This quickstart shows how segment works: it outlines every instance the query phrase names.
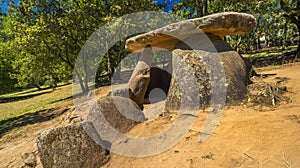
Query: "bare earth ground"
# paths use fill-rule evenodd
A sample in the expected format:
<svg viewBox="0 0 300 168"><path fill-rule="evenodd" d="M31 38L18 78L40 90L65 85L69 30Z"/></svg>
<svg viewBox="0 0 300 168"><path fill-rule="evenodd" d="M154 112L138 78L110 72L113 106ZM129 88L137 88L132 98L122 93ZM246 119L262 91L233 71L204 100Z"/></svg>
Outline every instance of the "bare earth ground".
<svg viewBox="0 0 300 168"><path fill-rule="evenodd" d="M271 70L264 70L260 73L271 74L278 74L275 76L270 76L265 79L269 82L274 82L276 77L288 77L289 79L285 84L288 89L286 96L290 97L291 103L283 103L274 109L268 109L261 112L260 108L248 107L244 105L226 107L223 112L223 116L218 127L208 140L203 143L198 143L199 133L205 120L206 113L199 112L198 117L189 133L177 145L165 152L154 156L141 158L133 158L112 154L110 162L105 167L110 168L133 167L219 167L300 167L300 68L300 64L285 65ZM23 164L21 157L21 152L31 152L37 150L34 144L37 134L48 128L69 123L72 118L73 113L69 110L60 116L48 121L26 126L22 128L12 131L0 139L0 167L21 167ZM171 124L170 117L162 117L154 121L146 124L144 123L135 127L129 134L152 135L168 128ZM111 87L104 87L100 89L101 96L108 92ZM37 167L41 167L40 162Z"/></svg>

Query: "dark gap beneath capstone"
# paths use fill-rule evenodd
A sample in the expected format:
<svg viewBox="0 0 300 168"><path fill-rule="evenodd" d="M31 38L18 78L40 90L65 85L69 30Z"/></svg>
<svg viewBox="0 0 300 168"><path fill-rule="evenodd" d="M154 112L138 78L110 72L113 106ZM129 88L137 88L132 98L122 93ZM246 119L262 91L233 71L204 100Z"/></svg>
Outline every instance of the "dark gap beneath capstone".
<svg viewBox="0 0 300 168"><path fill-rule="evenodd" d="M169 62L169 65L163 69L158 67L151 67L150 70L150 82L147 89L146 93L144 97L144 104L146 104L155 103L166 99L168 94L169 89L172 76L171 73L170 69L169 68L172 66ZM170 72L169 74L168 70L168 68Z"/></svg>

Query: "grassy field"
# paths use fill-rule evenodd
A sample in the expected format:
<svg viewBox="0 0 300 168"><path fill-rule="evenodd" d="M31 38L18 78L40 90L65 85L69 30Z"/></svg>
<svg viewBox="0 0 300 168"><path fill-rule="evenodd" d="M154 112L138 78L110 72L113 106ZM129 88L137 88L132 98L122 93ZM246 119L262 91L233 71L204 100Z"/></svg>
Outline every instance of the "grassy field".
<svg viewBox="0 0 300 168"><path fill-rule="evenodd" d="M281 47L264 48L259 50L255 50L255 51L244 54L241 54L243 57L250 58L267 57L281 55L294 51L296 51L297 47L298 46L288 46L290 47L286 47L283 51Z"/></svg>
<svg viewBox="0 0 300 168"><path fill-rule="evenodd" d="M250 63L255 67L258 68L269 66L276 66L284 64L287 64L300 61L299 57L296 57L296 54L297 46L288 46L290 47L286 47L283 51L282 47L262 48L264 49L257 50L246 54L242 54L243 57Z"/></svg>
<svg viewBox="0 0 300 168"><path fill-rule="evenodd" d="M34 112L39 110L53 108L59 106L61 106L68 103L70 100L72 96L72 85L70 84L71 85L66 85L58 87L54 89L50 88L48 89L38 90L35 88L13 93L8 94L0 95L0 120L4 120L22 115L28 113Z"/></svg>

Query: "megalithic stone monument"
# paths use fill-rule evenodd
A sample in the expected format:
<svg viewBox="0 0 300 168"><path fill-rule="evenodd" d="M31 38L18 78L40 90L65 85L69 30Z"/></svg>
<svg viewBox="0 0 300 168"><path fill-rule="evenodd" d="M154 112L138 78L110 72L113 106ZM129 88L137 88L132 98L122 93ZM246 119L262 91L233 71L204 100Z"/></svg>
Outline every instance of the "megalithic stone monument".
<svg viewBox="0 0 300 168"><path fill-rule="evenodd" d="M251 67L245 63L244 59L235 51L231 47L227 42L222 39L226 35L244 34L252 30L256 25L256 19L250 14L231 12L225 12L209 15L204 17L177 22L155 30L130 38L126 42L126 50L133 52L137 52L149 53L148 49L159 50L167 50L172 51L172 64L173 70L172 77L166 101L166 110L178 110L180 105L182 93L182 89L189 89L189 87L179 88L178 81L185 83L184 86L189 86L189 81L185 81L184 77L181 79L176 79L173 75L179 74L180 68L175 61L179 59L183 60L193 73L197 81L199 96L199 105L204 107L210 103L212 98L212 89L216 83L223 82L226 95L226 103L234 103L242 100L247 92L246 87L249 81L249 76ZM223 73L225 81L221 81L222 76L217 74L219 71ZM148 87L149 81L145 79L146 83L142 86ZM132 90L146 90L129 87ZM151 61L147 60L147 65L151 65ZM156 77L150 75L150 80ZM216 67L220 67L222 64L222 68L213 69ZM140 104L142 100L138 100L137 103ZM135 84L129 83L131 87ZM218 78L215 82L213 78ZM138 95L138 97L143 97L143 95ZM217 86L214 90L218 90ZM134 83L134 80L129 81ZM153 56L148 56L149 58Z"/></svg>

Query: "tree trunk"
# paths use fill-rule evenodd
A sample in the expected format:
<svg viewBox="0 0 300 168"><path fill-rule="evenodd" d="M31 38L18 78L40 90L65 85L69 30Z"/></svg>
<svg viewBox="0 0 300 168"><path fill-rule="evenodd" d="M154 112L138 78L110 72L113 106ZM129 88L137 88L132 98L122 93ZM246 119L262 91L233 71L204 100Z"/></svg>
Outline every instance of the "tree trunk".
<svg viewBox="0 0 300 168"><path fill-rule="evenodd" d="M83 63L84 73L85 74L84 77L84 82L83 80L84 87L86 92L90 91L89 90L88 82L90 77L89 76L88 67L87 62L85 58L82 59Z"/></svg>
<svg viewBox="0 0 300 168"><path fill-rule="evenodd" d="M283 34L284 32L283 37L284 37L283 40L282 50L284 50L286 46L287 33L288 27L288 21L286 18L284 27L284 31Z"/></svg>
<svg viewBox="0 0 300 168"><path fill-rule="evenodd" d="M202 10L203 16L206 16L208 13L208 4L207 0L203 0L202 3L203 9L202 7L203 12Z"/></svg>
<svg viewBox="0 0 300 168"><path fill-rule="evenodd" d="M124 43L120 42L119 49L118 48L119 52L118 53L116 66L117 66L115 69L115 73L113 77L115 80L120 80L122 79L121 74L121 68L122 54L123 50L125 47L124 42L122 42Z"/></svg>
<svg viewBox="0 0 300 168"><path fill-rule="evenodd" d="M80 73L75 69L75 72L77 77L79 81L79 84L83 93L88 93L89 91L89 90L88 86L84 84L84 82L81 77Z"/></svg>
<svg viewBox="0 0 300 168"><path fill-rule="evenodd" d="M258 34L257 41L257 48L260 49L261 47L260 36Z"/></svg>
<svg viewBox="0 0 300 168"><path fill-rule="evenodd" d="M276 41L277 35L276 37L276 32L274 30L272 40L272 46L271 47L277 46L276 45Z"/></svg>
<svg viewBox="0 0 300 168"><path fill-rule="evenodd" d="M196 5L197 17L202 17L203 15L202 9L200 4L202 3L196 0L195 3L196 4L195 7Z"/></svg>
<svg viewBox="0 0 300 168"><path fill-rule="evenodd" d="M121 64L119 64L119 67L118 65L116 69L115 70L115 74L114 72L113 79L116 80L121 80Z"/></svg>
<svg viewBox="0 0 300 168"><path fill-rule="evenodd" d="M39 85L35 84L32 85L38 89L38 90L42 90L42 89Z"/></svg>
<svg viewBox="0 0 300 168"><path fill-rule="evenodd" d="M300 24L297 24L298 32L298 39L299 37L298 44L297 51L296 55L299 56L300 54Z"/></svg>
<svg viewBox="0 0 300 168"><path fill-rule="evenodd" d="M300 24L296 24L298 29L298 38L299 38L297 50L293 61L294 63L296 60L300 55Z"/></svg>
<svg viewBox="0 0 300 168"><path fill-rule="evenodd" d="M256 30L257 34L257 41L256 48L259 49L261 48L260 37L260 33L261 31L259 27L260 25L258 21L257 23L255 32ZM260 17L257 19L259 20L262 18Z"/></svg>
<svg viewBox="0 0 300 168"><path fill-rule="evenodd" d="M257 40L256 42L255 38L253 38L253 49L256 50L257 50Z"/></svg>

